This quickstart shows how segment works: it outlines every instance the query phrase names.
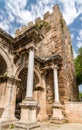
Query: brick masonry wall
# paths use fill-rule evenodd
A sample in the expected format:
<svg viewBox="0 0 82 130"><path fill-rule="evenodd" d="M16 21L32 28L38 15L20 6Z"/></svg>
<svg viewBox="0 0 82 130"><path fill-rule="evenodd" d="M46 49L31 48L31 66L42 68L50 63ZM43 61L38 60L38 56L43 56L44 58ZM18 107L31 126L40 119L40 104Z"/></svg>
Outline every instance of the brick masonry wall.
<svg viewBox="0 0 82 130"><path fill-rule="evenodd" d="M69 122L74 123L82 123L82 103L80 102L69 102L65 103L65 112L64 110L65 115Z"/></svg>

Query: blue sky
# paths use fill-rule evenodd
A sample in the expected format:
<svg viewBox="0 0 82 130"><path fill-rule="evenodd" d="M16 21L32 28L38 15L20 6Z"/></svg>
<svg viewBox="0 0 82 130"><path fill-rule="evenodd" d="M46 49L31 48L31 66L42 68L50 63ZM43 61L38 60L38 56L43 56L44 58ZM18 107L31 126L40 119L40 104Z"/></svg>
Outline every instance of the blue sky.
<svg viewBox="0 0 82 130"><path fill-rule="evenodd" d="M81 46L82 48L82 0L0 0L0 27L7 32L13 36L14 36L15 30L23 25L27 25L28 22L33 21L38 17L40 17L42 18L44 13L48 11L52 12L52 7L56 4L58 4L60 8L64 18L70 30L71 34L73 49L74 53L74 57L78 56L77 55L77 51Z"/></svg>
<svg viewBox="0 0 82 130"><path fill-rule="evenodd" d="M48 11L52 12L52 7L56 4L58 4L60 8L64 18L70 30L72 39L72 43L74 51L74 56L78 55L77 54L77 50L81 47L82 47L82 0L50 0L13 0L0 0L0 27L10 34L14 36L14 33L16 29L21 27L23 25L28 25L26 24L30 21L34 21L37 17L41 17L42 19L43 14Z"/></svg>

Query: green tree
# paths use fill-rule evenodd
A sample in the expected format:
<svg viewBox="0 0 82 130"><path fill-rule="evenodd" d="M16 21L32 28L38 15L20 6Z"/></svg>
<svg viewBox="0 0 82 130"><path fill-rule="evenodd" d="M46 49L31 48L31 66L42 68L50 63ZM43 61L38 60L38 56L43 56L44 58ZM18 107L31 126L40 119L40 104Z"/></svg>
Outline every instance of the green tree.
<svg viewBox="0 0 82 130"><path fill-rule="evenodd" d="M82 101L82 92L79 92L79 100Z"/></svg>
<svg viewBox="0 0 82 130"><path fill-rule="evenodd" d="M78 52L78 54L75 60L75 64L76 76L77 85L81 85L82 83L82 47L81 47Z"/></svg>

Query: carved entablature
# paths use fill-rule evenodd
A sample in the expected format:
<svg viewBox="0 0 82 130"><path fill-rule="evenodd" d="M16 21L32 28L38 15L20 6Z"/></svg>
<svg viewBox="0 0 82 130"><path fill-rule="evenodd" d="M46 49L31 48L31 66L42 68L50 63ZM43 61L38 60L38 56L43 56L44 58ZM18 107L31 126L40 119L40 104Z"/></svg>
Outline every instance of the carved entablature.
<svg viewBox="0 0 82 130"><path fill-rule="evenodd" d="M33 43L34 41L34 44L38 42L39 41L40 41L44 38L42 34L34 27L31 28L25 32L24 31L23 35L21 35L15 38L14 42L14 46L15 50L18 50L19 48L23 49L22 48L32 42Z"/></svg>
<svg viewBox="0 0 82 130"><path fill-rule="evenodd" d="M24 57L28 57L28 56L29 50L31 48L35 49L35 52L37 48L35 47L37 42L38 42L38 41L43 39L43 35L39 33L37 29L33 27L34 28L32 28L24 33L25 34L18 36L20 37L15 38L14 43L14 51L15 49L14 54L14 61L17 66L19 65L17 64L20 64L22 58L23 62L25 58L26 60L26 62L28 58L27 59Z"/></svg>
<svg viewBox="0 0 82 130"><path fill-rule="evenodd" d="M34 27L33 27L31 28L24 33L24 34L19 36L14 39L14 43L13 46L15 51L14 52L14 59L15 63L19 64L18 63L21 61L18 59L21 59L21 57L25 57L26 54L28 57L29 49L31 48L35 49L35 52L37 48L35 47L37 42L42 40L44 38L42 34Z"/></svg>
<svg viewBox="0 0 82 130"><path fill-rule="evenodd" d="M40 64L42 72L44 70L45 71L46 70L53 69L53 67L54 65L59 67L62 66L62 60L63 60L61 56L59 55L56 55L56 54L50 57L44 58L40 58L36 56L35 57L35 58Z"/></svg>

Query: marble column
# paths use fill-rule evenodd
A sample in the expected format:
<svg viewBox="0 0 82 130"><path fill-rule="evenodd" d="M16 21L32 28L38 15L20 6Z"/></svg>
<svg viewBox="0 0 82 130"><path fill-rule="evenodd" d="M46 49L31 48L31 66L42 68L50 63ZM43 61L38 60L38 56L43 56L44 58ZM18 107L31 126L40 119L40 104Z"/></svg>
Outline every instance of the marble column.
<svg viewBox="0 0 82 130"><path fill-rule="evenodd" d="M20 105L21 105L21 120L16 124L15 125L15 130L21 130L19 129L24 130L25 130L29 128L29 127L31 128L38 127L39 125L37 122L36 117L37 103L33 98L33 80L34 66L34 48L32 47L30 48L29 49L29 53L28 66L27 81L26 92L26 96L25 98Z"/></svg>
<svg viewBox="0 0 82 130"><path fill-rule="evenodd" d="M55 102L57 102L58 104L59 100L59 94L58 81L57 68L58 67L54 67L53 71L54 77L54 98Z"/></svg>
<svg viewBox="0 0 82 130"><path fill-rule="evenodd" d="M28 67L27 80L27 87L26 94L26 98L32 98L33 96L33 80L34 66L34 49L30 49L29 52L29 56Z"/></svg>
<svg viewBox="0 0 82 130"><path fill-rule="evenodd" d="M56 123L63 123L65 121L64 118L62 110L63 107L62 106L59 99L59 90L58 81L58 77L57 70L58 72L58 67L53 66L55 67L53 68L54 82L54 103L52 107L53 109L53 114L51 118L51 122Z"/></svg>

